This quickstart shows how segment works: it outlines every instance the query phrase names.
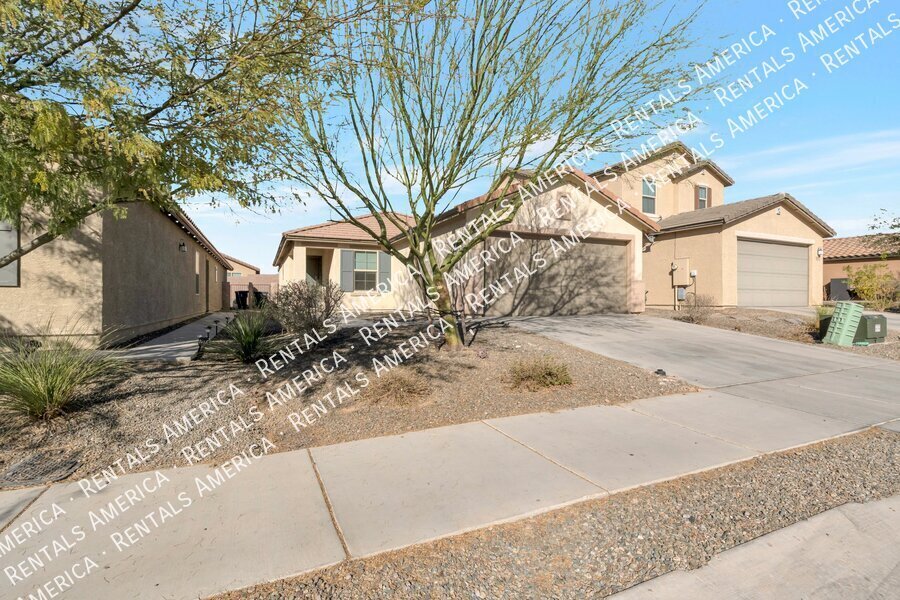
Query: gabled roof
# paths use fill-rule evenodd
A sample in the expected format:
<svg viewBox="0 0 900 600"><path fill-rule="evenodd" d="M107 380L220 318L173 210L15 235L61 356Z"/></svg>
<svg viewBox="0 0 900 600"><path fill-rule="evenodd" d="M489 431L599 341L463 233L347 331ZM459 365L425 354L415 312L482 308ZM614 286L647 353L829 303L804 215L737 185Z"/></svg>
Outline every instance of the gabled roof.
<svg viewBox="0 0 900 600"><path fill-rule="evenodd" d="M657 223L638 210L609 191L604 189L604 185L593 177L574 167L567 167L561 172L578 180L585 185L585 191L595 192L601 195L611 204L621 206L623 210L642 223L647 230L654 231L660 231ZM490 197L486 194L471 199L453 207L438 215L436 221L441 221L491 201L498 201L503 197L507 197L518 194L526 177L530 177L531 173L522 171L519 175L519 180L510 184L505 194L501 194L497 189Z"/></svg>
<svg viewBox="0 0 900 600"><path fill-rule="evenodd" d="M631 164L632 161L622 161L605 167L591 174L594 177L601 181L615 174L620 174L644 165L670 153L675 152L684 157L690 164L677 173L670 175L672 180L689 176L704 169L708 169L711 173L721 180L724 186L728 187L734 184L734 180L712 160L707 159L697 160L694 153L687 145L680 141L676 141L662 147Z"/></svg>
<svg viewBox="0 0 900 600"><path fill-rule="evenodd" d="M236 263L249 268L253 270L258 274L260 273L261 269L251 264L238 259L228 255L223 255L229 262Z"/></svg>
<svg viewBox="0 0 900 600"><path fill-rule="evenodd" d="M228 261L205 236L196 224L184 213L178 208L173 207L166 209L160 209L166 216L182 229L190 236L219 263L227 270L232 270L232 266Z"/></svg>
<svg viewBox="0 0 900 600"><path fill-rule="evenodd" d="M282 236L292 239L308 238L315 239L337 239L353 241L376 242L367 233L348 220L330 221L283 232ZM356 219L362 224L376 231L381 230L375 215L366 215ZM402 232L394 223L387 218L383 218L388 239ZM412 216L400 213L389 213L398 219L403 221L408 225L414 225Z"/></svg>
<svg viewBox="0 0 900 600"><path fill-rule="evenodd" d="M900 256L900 249L896 248L891 249L891 244L892 237L887 234L873 234L861 236L828 239L824 241L824 260L832 260L854 258L877 258L885 255L890 256Z"/></svg>
<svg viewBox="0 0 900 600"><path fill-rule="evenodd" d="M835 231L831 227L789 194L783 192L773 195L726 204L704 209L700 209L675 215L663 219L658 223L663 233L677 230L719 225L725 225L767 209L778 204L785 203L791 205L829 237L835 235Z"/></svg>
<svg viewBox="0 0 900 600"><path fill-rule="evenodd" d="M290 230L283 232L272 266L278 266L281 255L287 240L366 243L374 245L379 244L370 235L348 220L331 221ZM381 229L378 221L374 215L370 214L356 218L360 223L377 232ZM381 216L389 239L400 235L403 231L390 220ZM389 214L411 226L414 224L413 216L394 212Z"/></svg>
<svg viewBox="0 0 900 600"><path fill-rule="evenodd" d="M670 175L670 179L674 180L688 177L704 169L708 170L721 181L726 188L734 184L734 180L715 163L707 158L696 162L692 165L687 167L678 173Z"/></svg>

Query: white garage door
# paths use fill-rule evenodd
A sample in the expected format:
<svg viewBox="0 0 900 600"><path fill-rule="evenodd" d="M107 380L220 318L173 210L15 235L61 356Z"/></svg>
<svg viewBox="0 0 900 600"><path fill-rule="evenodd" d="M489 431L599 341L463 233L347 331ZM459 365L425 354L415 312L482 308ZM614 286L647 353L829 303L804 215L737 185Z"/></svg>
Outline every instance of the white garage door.
<svg viewBox="0 0 900 600"><path fill-rule="evenodd" d="M486 282L495 281L505 273L512 275L515 269L532 275L520 281L493 304L487 312L489 316L523 315L528 316L579 315L611 312L622 313L628 311L627 246L623 243L594 240L585 240L563 253L554 253L548 238L527 238L511 252L485 270ZM539 254L546 262L542 265L534 263L534 257ZM490 238L488 244L496 243L495 238Z"/></svg>
<svg viewBox="0 0 900 600"><path fill-rule="evenodd" d="M809 302L808 284L809 278L809 247L738 239L737 275L738 297L738 306L807 306Z"/></svg>

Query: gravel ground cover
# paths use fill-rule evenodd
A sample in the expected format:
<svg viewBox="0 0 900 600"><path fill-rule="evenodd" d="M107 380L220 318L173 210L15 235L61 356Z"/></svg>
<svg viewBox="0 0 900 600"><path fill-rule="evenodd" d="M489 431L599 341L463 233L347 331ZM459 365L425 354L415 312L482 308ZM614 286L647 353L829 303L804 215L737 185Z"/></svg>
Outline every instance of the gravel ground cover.
<svg viewBox="0 0 900 600"><path fill-rule="evenodd" d="M708 562L717 553L848 502L866 502L900 493L900 434L872 428L864 432L791 451L763 456L743 463L567 507L543 515L360 560L353 560L313 573L216 596L215 600L359 599L392 598L573 598L604 597L675 569L694 569Z"/></svg>
<svg viewBox="0 0 900 600"><path fill-rule="evenodd" d="M648 371L513 328L491 327L480 331L471 347L455 353L429 348L401 368L426 380L431 390L405 401L383 401L366 390L297 434L285 416L349 380L360 367L371 366L371 359L390 351L395 344L421 328L405 327L391 332L376 346L361 345L359 337L337 335L331 343L304 355L264 383L255 367L205 358L184 366L140 362L131 376L114 386L95 390L68 414L45 425L7 416L0 420L0 472L39 451L65 450L74 454L82 462L70 479L93 473L129 453L144 459L134 471L185 465L179 454L184 446L200 443L218 429L242 418L249 422L249 408L260 405L265 417L237 435L218 435L224 446L205 458L205 462L220 463L232 457L265 434L275 443L279 452L483 419L597 404L617 404L640 398L693 391L693 387L673 377L661 377ZM537 391L515 389L506 381L508 368L515 360L551 356L569 366L573 384ZM267 391L274 392L276 388L337 349L350 361L324 379L303 398L268 411ZM228 404L217 403L215 413L167 444L162 424L170 424L229 385L231 381L245 393L224 396ZM151 438L162 443L152 456L144 443Z"/></svg>
<svg viewBox="0 0 900 600"><path fill-rule="evenodd" d="M818 344L818 330L812 326L814 318L766 310L738 308L711 309L702 325L768 337L811 344ZM863 347L857 346L847 347L827 346L850 352L894 360L900 360L900 332L890 331L886 342ZM648 309L645 313L650 316L680 320L685 313L668 310Z"/></svg>

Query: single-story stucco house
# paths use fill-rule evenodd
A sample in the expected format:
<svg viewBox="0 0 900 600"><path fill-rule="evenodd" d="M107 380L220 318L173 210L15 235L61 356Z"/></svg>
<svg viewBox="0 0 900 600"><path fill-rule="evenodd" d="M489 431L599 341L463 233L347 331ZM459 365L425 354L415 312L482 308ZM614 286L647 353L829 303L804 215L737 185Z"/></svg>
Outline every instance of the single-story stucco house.
<svg viewBox="0 0 900 600"><path fill-rule="evenodd" d="M0 272L0 330L11 334L33 335L74 333L93 339L113 331L113 339L124 340L158 330L207 313L221 310L223 306L223 285L232 266L189 218L178 210L164 211L144 203L134 202L124 205L127 211L125 217L116 217L110 210L92 215L75 230L27 254ZM29 232L18 232L8 224L0 231L0 250L28 241Z"/></svg>
<svg viewBox="0 0 900 600"><path fill-rule="evenodd" d="M871 234L861 236L827 239L824 244L824 260L823 281L825 289L825 299L832 299L831 282L835 279L843 280L848 278L847 268L856 269L875 264L884 264L896 280L900 283L900 249L891 246L892 241L897 237L886 234ZM838 296L844 297L839 290L835 290ZM839 286L842 290L845 286Z"/></svg>
<svg viewBox="0 0 900 600"><path fill-rule="evenodd" d="M647 306L679 307L701 295L713 306L807 306L821 303L823 239L835 234L829 226L788 193L726 204L723 193L734 182L718 165L677 142L589 175L571 167L542 183L538 192L530 193L513 220L470 253L476 259L487 254L496 257L480 269L459 265L453 280L457 306L470 314L501 315L580 314L598 312L642 312ZM367 234L347 221L335 221L284 232L274 261L281 283L306 279L339 281L351 304L356 296L366 296L373 311L399 308L422 292L394 282L392 275L404 269L397 259L387 254ZM479 197L446 211L437 218L438 239L465 230L502 199ZM481 290L501 288L498 278L537 255L543 256L540 266L486 303L470 302ZM580 243L563 253L555 250L585 222L591 223L591 230L580 232ZM403 251L402 229L390 223L389 232ZM392 279L390 289L374 290L376 283ZM375 218L367 215L367 225L374 226ZM509 193L523 192L515 183ZM413 224L408 216L399 223Z"/></svg>

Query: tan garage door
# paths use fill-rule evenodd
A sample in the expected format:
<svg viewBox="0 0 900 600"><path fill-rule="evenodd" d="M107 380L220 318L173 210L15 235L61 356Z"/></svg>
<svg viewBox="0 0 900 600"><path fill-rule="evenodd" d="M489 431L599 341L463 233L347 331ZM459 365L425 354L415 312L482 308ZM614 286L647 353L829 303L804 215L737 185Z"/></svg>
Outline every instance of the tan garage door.
<svg viewBox="0 0 900 600"><path fill-rule="evenodd" d="M809 247L738 239L737 275L738 297L738 306L807 306L809 302L808 286L809 276Z"/></svg>
<svg viewBox="0 0 900 600"><path fill-rule="evenodd" d="M492 264L485 271L488 284L508 272L514 287L493 303L487 312L489 316L527 315L532 316L594 314L606 312L627 312L628 284L626 262L626 244L603 241L582 241L564 253L555 252L548 238L526 238L509 253L502 256L502 260ZM518 268L522 273L526 267L538 272L515 284L514 269ZM535 257L536 253L547 262L542 269ZM496 245L497 240L493 238L487 241Z"/></svg>

